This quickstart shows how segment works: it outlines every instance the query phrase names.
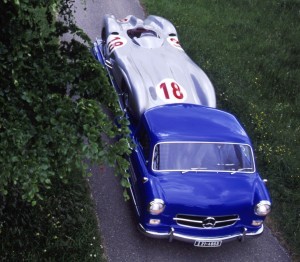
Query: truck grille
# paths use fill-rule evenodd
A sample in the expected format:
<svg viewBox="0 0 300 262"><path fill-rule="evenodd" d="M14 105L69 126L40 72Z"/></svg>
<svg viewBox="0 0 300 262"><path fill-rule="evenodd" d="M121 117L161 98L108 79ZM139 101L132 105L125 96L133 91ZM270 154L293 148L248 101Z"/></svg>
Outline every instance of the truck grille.
<svg viewBox="0 0 300 262"><path fill-rule="evenodd" d="M177 223L178 225L190 227L201 228L220 228L229 226L234 225L237 221L241 220L240 219L238 215L218 216L212 217L206 216L202 216L186 215L178 214L174 219Z"/></svg>

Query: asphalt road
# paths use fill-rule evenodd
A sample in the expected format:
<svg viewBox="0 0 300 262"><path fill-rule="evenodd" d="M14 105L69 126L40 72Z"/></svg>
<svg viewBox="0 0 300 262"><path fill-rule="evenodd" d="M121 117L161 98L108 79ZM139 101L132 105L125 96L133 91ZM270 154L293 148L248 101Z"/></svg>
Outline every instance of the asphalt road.
<svg viewBox="0 0 300 262"><path fill-rule="evenodd" d="M90 179L90 183L95 204L105 253L108 261L116 262L123 261L137 262L156 261L231 261L235 262L240 261L246 262L259 261L291 261L286 252L272 235L267 227L264 233L261 237L241 243L237 242L233 242L225 244L219 248L196 248L189 244L174 241L171 243L165 240L160 240L148 238L139 233L137 230L134 212L131 202L125 202L123 198L122 191L118 178L114 176L113 170L107 167L95 166L91 167L93 175ZM76 0L75 4L76 8L76 20L79 26L86 31L93 41L101 32L103 15L107 13L113 14L118 18L123 18L130 14L132 14L140 18L144 18L144 12L138 0L86 0L86 11L83 7L80 0Z"/></svg>

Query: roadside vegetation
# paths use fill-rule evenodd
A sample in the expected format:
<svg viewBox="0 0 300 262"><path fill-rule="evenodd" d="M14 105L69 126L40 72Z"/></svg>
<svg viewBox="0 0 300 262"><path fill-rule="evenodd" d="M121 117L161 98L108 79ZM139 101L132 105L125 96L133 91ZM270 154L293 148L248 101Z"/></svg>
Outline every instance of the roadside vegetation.
<svg viewBox="0 0 300 262"><path fill-rule="evenodd" d="M295 258L300 255L300 138L300 10L300 0L226 0L196 0L192 1L178 0L141 0L148 13L162 16L168 19L176 26L182 46L187 52L207 73L215 86L217 97L218 107L235 114L241 121L252 139L256 151L258 168L262 177L269 180L268 185L273 201L273 209L270 219L273 232L284 239Z"/></svg>
<svg viewBox="0 0 300 262"><path fill-rule="evenodd" d="M121 119L121 113L116 98L101 67L91 55L87 46L91 44L85 34L75 26L72 15L72 6L74 1L66 0L29 1L25 0L0 0L0 77L1 81L0 98L0 261L99 261L104 260L97 223L87 183L87 162L82 160L89 159L90 164L106 163L117 166L117 172L123 175L122 184L126 186L126 175L122 171L127 169L128 164L122 157L128 153L128 141L124 138L108 144L104 138L120 137L128 132L126 121ZM105 112L103 108L119 118L119 126L114 125ZM74 40L66 42L62 36L66 33L77 38L80 42Z"/></svg>
<svg viewBox="0 0 300 262"><path fill-rule="evenodd" d="M81 174L78 172L73 175L73 179L67 184L62 183L59 181L51 181L54 187L49 190L44 190L42 193L44 200L39 202L34 206L21 198L20 193L17 188L10 188L10 192L5 198L5 208L1 210L0 245L1 261L106 261L103 252L93 205L90 196L90 190L87 186L86 180L82 178Z"/></svg>

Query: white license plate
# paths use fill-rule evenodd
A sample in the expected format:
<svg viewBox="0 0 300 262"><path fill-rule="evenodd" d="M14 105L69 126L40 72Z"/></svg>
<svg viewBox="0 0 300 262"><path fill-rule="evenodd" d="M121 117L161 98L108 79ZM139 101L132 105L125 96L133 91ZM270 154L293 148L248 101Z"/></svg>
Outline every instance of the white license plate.
<svg viewBox="0 0 300 262"><path fill-rule="evenodd" d="M194 246L199 247L220 247L222 245L222 241L197 241L197 239L194 243Z"/></svg>

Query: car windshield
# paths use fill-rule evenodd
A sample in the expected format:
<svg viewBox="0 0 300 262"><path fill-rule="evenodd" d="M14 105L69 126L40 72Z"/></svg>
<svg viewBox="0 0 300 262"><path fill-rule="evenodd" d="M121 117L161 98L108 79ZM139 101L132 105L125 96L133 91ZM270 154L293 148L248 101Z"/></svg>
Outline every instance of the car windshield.
<svg viewBox="0 0 300 262"><path fill-rule="evenodd" d="M245 144L231 143L195 142L163 142L155 145L153 153L152 164L153 170L158 171L201 171L220 171L236 173L237 172L243 172L250 173L254 172L254 166L253 155L251 147Z"/></svg>

